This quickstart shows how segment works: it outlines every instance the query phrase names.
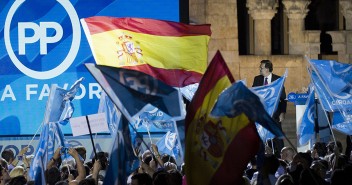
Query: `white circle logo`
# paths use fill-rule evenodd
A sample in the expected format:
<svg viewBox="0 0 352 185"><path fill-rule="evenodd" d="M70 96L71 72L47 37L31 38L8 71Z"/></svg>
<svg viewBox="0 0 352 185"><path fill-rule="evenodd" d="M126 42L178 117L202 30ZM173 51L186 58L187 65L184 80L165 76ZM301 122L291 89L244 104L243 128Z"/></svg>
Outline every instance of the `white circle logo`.
<svg viewBox="0 0 352 185"><path fill-rule="evenodd" d="M73 62L78 52L80 44L81 34L80 24L79 19L77 13L71 3L67 0L57 0L63 7L67 12L71 21L72 27L72 42L70 50L65 58L62 63L55 68L47 71L36 71L29 68L22 64L22 62L18 59L13 50L10 39L10 29L11 21L16 11L21 5L26 0L16 0L9 10L5 21L4 32L4 37L6 49L10 58L16 67L22 72L28 76L37 79L50 79L58 76L67 70ZM57 38L51 37L51 41L57 41ZM59 24L52 22L48 22L55 26ZM50 39L47 39L47 43L50 43ZM59 36L60 38L63 35Z"/></svg>

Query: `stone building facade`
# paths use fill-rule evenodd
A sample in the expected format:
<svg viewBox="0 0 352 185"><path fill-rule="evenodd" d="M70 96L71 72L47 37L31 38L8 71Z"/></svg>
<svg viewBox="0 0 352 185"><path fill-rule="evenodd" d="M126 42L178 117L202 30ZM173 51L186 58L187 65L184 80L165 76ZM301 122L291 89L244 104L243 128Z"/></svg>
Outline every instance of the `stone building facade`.
<svg viewBox="0 0 352 185"><path fill-rule="evenodd" d="M303 92L311 81L307 72L307 58L316 59L322 59L320 52L320 38L321 30L305 30L305 19L309 11L308 7L311 2L310 0L246 0L246 10L250 17L250 28L249 32L250 48L250 53L246 55L239 55L239 38L238 30L241 29L238 24L238 17L237 0L189 0L189 15L190 21L199 24L207 23L211 25L212 34L209 46L209 61L218 49L220 50L228 65L235 79L239 79L246 80L248 87L252 85L254 76L259 74L259 62L263 59L268 59L272 61L274 65L274 73L280 75L284 73L285 69L288 69L288 76L285 83L286 93L293 92ZM339 11L342 18L340 30L330 31L326 32L332 37L332 50L338 54L331 56L323 56L323 59L332 59L347 63L352 63L352 0L339 0ZM272 55L271 46L272 33L271 26L271 21L278 10L278 2L283 3L283 18L285 23L284 34L285 49L283 55ZM296 131L295 108L293 104L289 102L287 115L283 127L284 130L293 143L296 143Z"/></svg>

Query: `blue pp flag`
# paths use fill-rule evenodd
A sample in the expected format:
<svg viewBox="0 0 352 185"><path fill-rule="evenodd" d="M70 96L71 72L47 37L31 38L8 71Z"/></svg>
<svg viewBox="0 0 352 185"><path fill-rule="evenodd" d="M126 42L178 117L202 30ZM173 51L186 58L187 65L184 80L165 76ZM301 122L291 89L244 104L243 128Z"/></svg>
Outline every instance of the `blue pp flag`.
<svg viewBox="0 0 352 185"><path fill-rule="evenodd" d="M305 105L306 105L306 108L304 113L302 119L298 132L299 144L302 145L306 144L307 142L313 138L314 134L314 128L315 124L314 119L315 109L315 91L313 90L311 90L308 98Z"/></svg>
<svg viewBox="0 0 352 185"><path fill-rule="evenodd" d="M233 85L223 91L219 96L216 103L211 111L211 115L215 117L219 117L226 116L232 118L237 116L241 114L241 113L245 113L248 118L252 121L259 123L263 127L268 130L276 136L282 138L284 134L277 123L273 119L267 112L264 108L263 104L261 102L259 97L250 90L242 83L234 83Z"/></svg>
<svg viewBox="0 0 352 185"><path fill-rule="evenodd" d="M277 108L279 103L282 90L283 89L285 80L287 76L287 69L285 73L282 77L281 77L270 84L263 86L252 87L251 90L257 94L262 100L263 103L264 101L264 105L265 109L270 116L273 116ZM274 135L260 124L256 123L257 129L260 136L263 141L274 138Z"/></svg>
<svg viewBox="0 0 352 185"><path fill-rule="evenodd" d="M87 68L111 99L124 116L132 123L132 117L139 113L147 104L151 104L175 119L182 117L184 117L183 112L181 109L181 95L177 89L167 85L155 78L146 74L136 71L120 68L116 68L104 66L99 66L92 64L85 64Z"/></svg>
<svg viewBox="0 0 352 185"><path fill-rule="evenodd" d="M190 101L194 98L193 97L199 86L199 83L194 83L196 84L193 84L183 87L180 88L180 90L183 96L189 101Z"/></svg>
<svg viewBox="0 0 352 185"><path fill-rule="evenodd" d="M35 179L36 180L41 177L41 172L46 170L46 166L49 160L53 155L55 151L55 143L58 143L59 146L61 146L65 147L66 145L65 141L64 136L58 123L59 122L50 122L48 123L44 123L40 137L37 149L36 149L29 173L30 178L34 180ZM41 161L44 165L45 166L41 167L40 167ZM39 169L41 168L45 168L43 169Z"/></svg>
<svg viewBox="0 0 352 185"><path fill-rule="evenodd" d="M347 135L352 135L352 109L348 110L343 110L336 112L333 113L333 123L332 127L337 130Z"/></svg>
<svg viewBox="0 0 352 185"><path fill-rule="evenodd" d="M350 64L341 63L336 61L330 60L316 60L311 59L309 62L313 68L318 74L323 82L327 87L333 94L339 94L343 92L351 94L352 92L352 65Z"/></svg>
<svg viewBox="0 0 352 185"><path fill-rule="evenodd" d="M72 101L74 98L79 89L79 87L84 78L81 78L75 82L69 90L66 90L55 85L51 87L50 93L46 107L44 119L44 123L54 122L58 122L58 120L60 124L67 125L68 121L72 116L74 111L74 107L72 103Z"/></svg>
<svg viewBox="0 0 352 185"><path fill-rule="evenodd" d="M156 145L160 154L167 154L177 159L179 155L179 149L178 138L177 134L169 131L156 143Z"/></svg>
<svg viewBox="0 0 352 185"><path fill-rule="evenodd" d="M115 105L107 95L105 92L106 91L102 91L100 100L99 104L98 113L104 113L106 118L109 130L112 135L116 133L121 117L121 112L117 109Z"/></svg>
<svg viewBox="0 0 352 185"><path fill-rule="evenodd" d="M127 184L127 177L134 171L139 167L139 160L136 156L132 145L130 133L129 128L129 124L128 120L124 117L122 117L117 130L111 152L108 168L105 175L104 184L119 185L123 185Z"/></svg>
<svg viewBox="0 0 352 185"><path fill-rule="evenodd" d="M36 184L42 184L39 182L45 182L45 179L42 179L42 172L46 170L46 166L49 159L53 156L56 142L60 146L65 147L67 144L64 137L59 124L67 123L71 117L74 111L73 106L71 102L74 98L78 90L79 86L83 79L83 77L75 82L69 90L65 90L61 88L56 86L52 86L50 92L48 100L46 106L46 110L44 118L43 127L40 136L39 143L36 150L29 173L30 178L36 181ZM37 180L41 178L41 181ZM42 167L39 165L43 164Z"/></svg>

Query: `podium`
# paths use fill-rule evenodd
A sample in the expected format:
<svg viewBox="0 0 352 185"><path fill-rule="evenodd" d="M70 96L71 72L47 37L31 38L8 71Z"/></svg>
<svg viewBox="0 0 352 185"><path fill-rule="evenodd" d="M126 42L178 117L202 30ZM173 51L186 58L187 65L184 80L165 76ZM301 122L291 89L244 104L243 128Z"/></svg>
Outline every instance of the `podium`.
<svg viewBox="0 0 352 185"><path fill-rule="evenodd" d="M311 149L314 143L318 141L326 143L330 141L331 134L329 126L329 119L331 120L330 118L325 115L325 111L322 108L321 104L320 104L318 99L315 99L315 107L316 109L314 117L315 119L315 134L313 138L308 143L304 145L300 145L298 140L297 141L297 151L300 152L304 152ZM290 92L288 95L288 101L294 103L296 110L296 135L298 139L298 133L299 129L299 128L301 124L304 113L306 109L306 105L305 105L309 95L309 93L298 93Z"/></svg>

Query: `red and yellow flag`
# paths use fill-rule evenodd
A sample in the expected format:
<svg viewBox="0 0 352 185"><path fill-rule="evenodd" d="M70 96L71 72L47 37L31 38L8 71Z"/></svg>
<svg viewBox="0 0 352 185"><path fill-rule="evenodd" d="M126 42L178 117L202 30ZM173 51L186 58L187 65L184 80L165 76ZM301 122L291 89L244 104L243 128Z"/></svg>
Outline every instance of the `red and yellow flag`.
<svg viewBox="0 0 352 185"><path fill-rule="evenodd" d="M217 52L207 69L200 83L197 91L188 107L186 118L186 146L185 151L186 177L188 185L227 184L239 184L243 173L249 161L256 153L259 147L259 137L254 123L249 121L246 115L242 114L234 118L223 117L219 118L212 118L209 115L220 93L234 82L234 79L219 51Z"/></svg>
<svg viewBox="0 0 352 185"><path fill-rule="evenodd" d="M154 77L172 86L180 87L199 82L206 69L207 64L208 44L211 34L210 25L191 25L175 22L157 20L140 18L117 18L111 17L97 16L88 18L81 20L84 29L94 57L97 64L102 65L125 68L141 71Z"/></svg>

